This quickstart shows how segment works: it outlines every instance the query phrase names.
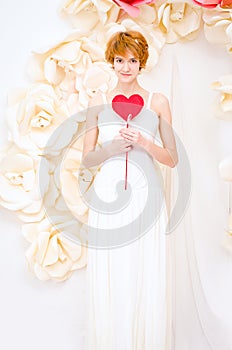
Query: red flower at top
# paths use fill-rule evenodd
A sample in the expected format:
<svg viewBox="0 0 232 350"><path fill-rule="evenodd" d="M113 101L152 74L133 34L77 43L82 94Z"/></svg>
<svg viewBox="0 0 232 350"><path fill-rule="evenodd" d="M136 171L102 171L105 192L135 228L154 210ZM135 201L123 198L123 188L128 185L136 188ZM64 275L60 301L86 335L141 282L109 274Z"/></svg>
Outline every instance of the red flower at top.
<svg viewBox="0 0 232 350"><path fill-rule="evenodd" d="M232 8L232 0L197 0L192 0L196 3L201 6L208 8L214 8L219 5L223 8Z"/></svg>
<svg viewBox="0 0 232 350"><path fill-rule="evenodd" d="M118 5L126 12L132 17L136 17L139 15L140 11L138 7L137 6L144 4L150 4L155 2L155 0L112 0Z"/></svg>

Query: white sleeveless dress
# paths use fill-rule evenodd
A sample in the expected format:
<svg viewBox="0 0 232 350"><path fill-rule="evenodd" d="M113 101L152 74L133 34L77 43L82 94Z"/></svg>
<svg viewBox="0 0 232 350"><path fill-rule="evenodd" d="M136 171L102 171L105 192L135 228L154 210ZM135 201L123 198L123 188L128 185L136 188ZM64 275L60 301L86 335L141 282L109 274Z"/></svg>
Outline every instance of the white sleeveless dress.
<svg viewBox="0 0 232 350"><path fill-rule="evenodd" d="M96 176L93 186L95 193L92 198L88 216L89 238L87 273L87 311L86 350L167 350L167 295L166 272L166 232L167 216L162 181L158 165L146 151L137 145L128 153L128 164L127 175L128 187L125 191L125 154L114 156L104 162ZM98 118L99 137L103 146L112 140L126 124L124 120L113 111L111 104L107 104L106 95L103 95L104 109L99 113ZM159 122L159 118L150 108L152 93L150 93L147 104L136 117L129 122L129 126L139 130L146 137L154 142Z"/></svg>

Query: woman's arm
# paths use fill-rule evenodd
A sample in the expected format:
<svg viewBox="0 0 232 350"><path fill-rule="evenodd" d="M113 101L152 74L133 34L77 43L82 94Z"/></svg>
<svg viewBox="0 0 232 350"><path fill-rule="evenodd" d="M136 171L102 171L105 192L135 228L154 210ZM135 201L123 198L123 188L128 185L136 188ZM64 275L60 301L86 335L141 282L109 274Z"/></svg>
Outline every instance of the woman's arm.
<svg viewBox="0 0 232 350"><path fill-rule="evenodd" d="M151 108L159 115L159 127L160 135L163 145L163 147L158 146L151 141L142 136L140 132L134 130L129 128L127 129L121 129L121 134L127 139L139 144L142 147L155 159L161 163L173 168L177 165L178 161L178 156L177 152L175 139L172 128L172 118L168 100L164 95L159 93L153 96Z"/></svg>
<svg viewBox="0 0 232 350"><path fill-rule="evenodd" d="M172 127L172 118L168 99L162 94L154 94L152 101L152 109L157 111L156 112L159 116L159 128L160 136L162 141L163 147L160 147L149 140L144 140L143 146L145 150L160 162L164 164L173 168L177 165L178 161L178 156L175 139Z"/></svg>
<svg viewBox="0 0 232 350"><path fill-rule="evenodd" d="M131 142L127 141L119 134L115 136L111 143L104 147L98 150L95 149L97 142L99 132L98 127L98 115L103 108L102 104L101 95L97 95L92 100L91 98L88 108L86 118L86 130L83 143L82 161L83 167L89 168L100 164L112 156L123 153L128 152L132 149Z"/></svg>
<svg viewBox="0 0 232 350"><path fill-rule="evenodd" d="M89 168L100 164L108 158L107 149L103 148L95 151L95 149L97 142L99 130L98 129L98 114L102 108L100 100L101 96L97 95L90 100L86 116L86 129L83 142L82 163L86 168Z"/></svg>

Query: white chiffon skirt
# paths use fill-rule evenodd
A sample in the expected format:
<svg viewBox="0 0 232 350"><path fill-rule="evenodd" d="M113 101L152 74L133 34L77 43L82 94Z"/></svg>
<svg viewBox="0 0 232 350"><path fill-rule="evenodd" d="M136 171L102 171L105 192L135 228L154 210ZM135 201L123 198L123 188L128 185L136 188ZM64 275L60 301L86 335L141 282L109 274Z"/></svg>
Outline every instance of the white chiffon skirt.
<svg viewBox="0 0 232 350"><path fill-rule="evenodd" d="M132 242L122 246L102 249L89 247L88 252L87 275L87 309L86 350L167 350L167 303L166 262L166 238L165 231L167 222L166 206L164 204L154 225L143 235ZM95 227L108 228L117 227L120 233L120 225L125 225L127 220L131 220L140 213L146 200L147 193L144 186L134 187L131 204L126 208L124 213L120 212L114 215L106 215L97 213L93 210L89 210L89 224ZM105 183L102 187L96 186L103 201L111 201L114 195L114 190ZM161 205L160 201L154 199L152 211L156 205ZM139 229L131 225L130 229ZM98 245L96 234L96 247Z"/></svg>

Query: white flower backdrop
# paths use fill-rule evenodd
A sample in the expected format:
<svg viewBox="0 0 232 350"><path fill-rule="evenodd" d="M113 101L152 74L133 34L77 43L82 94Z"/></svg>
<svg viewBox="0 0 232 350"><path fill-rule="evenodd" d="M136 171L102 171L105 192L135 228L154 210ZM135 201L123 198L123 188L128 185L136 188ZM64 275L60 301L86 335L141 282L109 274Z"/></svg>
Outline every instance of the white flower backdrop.
<svg viewBox="0 0 232 350"><path fill-rule="evenodd" d="M98 9L89 6L89 2L81 2L85 5L79 13L78 1L70 1L62 15L72 20L73 26L84 23L86 32L82 34L76 30L72 31L70 25L59 17L57 10L61 4L54 0L50 3L33 1L29 4L25 0L20 3L14 2L14 13L8 4L3 5L1 22L3 26L2 35L4 48L2 58L2 133L1 144L6 148L1 156L1 172L0 199L2 208L2 225L1 244L3 261L2 272L4 278L3 297L3 321L8 330L1 342L5 349L14 349L14 339L9 339L10 325L25 349L31 347L30 342L37 334L29 322L35 311L43 323L36 321L37 333L40 326L43 330L43 339L47 338L46 347L39 339L37 347L63 349L69 343L68 349L81 348L84 325L84 309L86 249L63 238L44 217L43 202L38 192L38 171L40 158L45 145L57 126L74 113L87 107L88 100L96 90L107 91L115 82L110 69L102 60L104 56L104 43L115 30L137 29L144 33L151 47L147 73L141 81L153 90L161 90L170 95L170 64L174 49L178 61L184 117L189 128L185 136L189 141L186 146L191 163L193 179L192 204L192 217L198 263L206 296L212 309L229 323L232 319L230 314L232 285L227 277L231 272L231 254L221 246L227 224L228 206L226 185L219 177L218 164L232 152L231 137L232 93L231 62L232 10L205 10L189 1L185 4L159 1L151 5L142 5L140 15L134 19L118 11L118 7L110 1L97 1ZM76 143L69 151L63 165L60 183L57 178L56 163L44 161L42 195L59 209L61 205L59 201L60 184L67 185L62 191L70 209L79 213L86 220L86 209L78 198L73 195L81 153L81 144ZM55 145L50 145L55 159L69 143L77 128L84 125L83 115L78 114L79 119L70 128L65 140L60 136ZM44 314L49 317L51 324L61 315L62 321L52 328L60 336L56 336L47 330L49 319L44 320ZM67 281L64 284L42 284L29 274L27 267L41 280ZM66 217L59 217L57 224L61 227ZM119 15L118 25L110 23ZM180 37L187 39L183 43L179 41ZM23 258L25 252L29 267ZM221 177L228 181L222 171ZM6 93L8 97L8 106L6 106ZM20 321L22 315L25 328ZM210 86L220 94L210 90ZM31 287L35 296L30 294ZM41 309L37 303L43 303ZM230 247L230 240L225 245ZM40 291L45 292L42 298Z"/></svg>

